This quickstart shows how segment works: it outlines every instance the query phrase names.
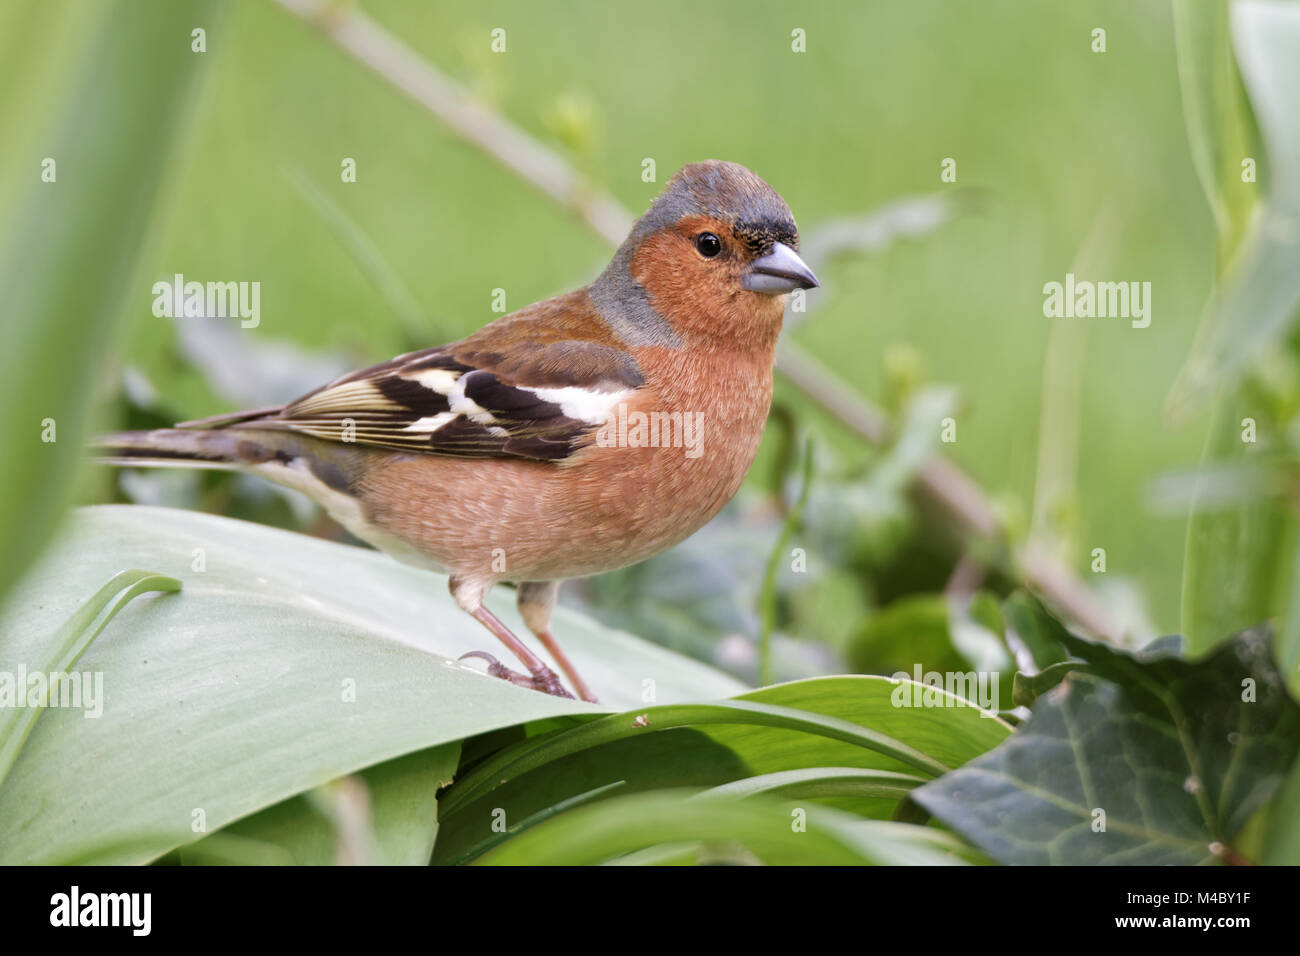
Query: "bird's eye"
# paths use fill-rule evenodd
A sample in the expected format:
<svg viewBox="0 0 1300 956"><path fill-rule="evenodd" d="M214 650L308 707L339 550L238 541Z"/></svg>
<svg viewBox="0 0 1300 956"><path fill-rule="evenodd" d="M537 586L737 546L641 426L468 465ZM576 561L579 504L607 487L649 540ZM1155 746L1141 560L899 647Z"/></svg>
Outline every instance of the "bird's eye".
<svg viewBox="0 0 1300 956"><path fill-rule="evenodd" d="M721 243L718 237L714 233L704 232L695 237L695 245L698 252L705 258L714 258L721 252Z"/></svg>

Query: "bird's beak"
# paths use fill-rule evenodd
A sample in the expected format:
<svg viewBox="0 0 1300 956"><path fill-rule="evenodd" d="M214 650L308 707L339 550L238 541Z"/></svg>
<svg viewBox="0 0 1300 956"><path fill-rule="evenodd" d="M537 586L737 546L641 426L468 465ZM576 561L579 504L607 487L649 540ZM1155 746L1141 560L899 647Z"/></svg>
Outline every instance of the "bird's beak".
<svg viewBox="0 0 1300 956"><path fill-rule="evenodd" d="M813 272L792 248L778 241L767 254L754 261L743 276L742 285L747 290L774 295L787 293L797 288L804 289L818 287L819 283Z"/></svg>

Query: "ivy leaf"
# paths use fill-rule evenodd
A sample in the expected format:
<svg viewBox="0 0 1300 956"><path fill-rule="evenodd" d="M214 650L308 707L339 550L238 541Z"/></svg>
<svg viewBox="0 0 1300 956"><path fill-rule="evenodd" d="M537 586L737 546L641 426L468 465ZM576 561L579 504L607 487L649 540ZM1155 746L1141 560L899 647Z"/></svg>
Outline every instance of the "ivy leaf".
<svg viewBox="0 0 1300 956"><path fill-rule="evenodd" d="M1059 687L1038 699L1031 719L1003 745L912 793L919 804L1001 862L1027 864L1190 864L1239 859L1232 843L1252 815L1266 805L1282 783L1300 751L1300 706L1288 696L1272 658L1270 633L1263 628L1240 633L1200 660L1184 660L1171 652L1169 642L1135 654L1062 633L1057 636L1069 651L1086 661L1092 673L1071 673Z"/></svg>

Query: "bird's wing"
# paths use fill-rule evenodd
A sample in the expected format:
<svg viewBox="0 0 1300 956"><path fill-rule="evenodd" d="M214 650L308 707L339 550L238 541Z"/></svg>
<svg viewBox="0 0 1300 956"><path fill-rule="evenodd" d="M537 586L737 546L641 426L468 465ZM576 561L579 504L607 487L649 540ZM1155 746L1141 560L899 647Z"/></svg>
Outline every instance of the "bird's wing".
<svg viewBox="0 0 1300 956"><path fill-rule="evenodd" d="M476 335L457 344L409 353L346 376L262 417L231 416L194 423L197 427L214 424L298 432L326 440L414 453L480 458L499 457L559 461L578 449L619 403L644 383L634 358L618 348L585 339L556 339L553 328L531 339L525 327L514 326L505 351L493 350L493 337Z"/></svg>

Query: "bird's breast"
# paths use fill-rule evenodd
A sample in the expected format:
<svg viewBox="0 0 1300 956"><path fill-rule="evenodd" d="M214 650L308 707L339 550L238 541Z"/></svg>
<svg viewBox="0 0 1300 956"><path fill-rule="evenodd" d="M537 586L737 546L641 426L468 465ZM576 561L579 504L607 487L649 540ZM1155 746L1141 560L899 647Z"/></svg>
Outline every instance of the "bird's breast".
<svg viewBox="0 0 1300 956"><path fill-rule="evenodd" d="M592 432L590 443L561 464L513 460L468 460L415 456L392 462L369 476L374 492L368 499L388 503L373 514L374 521L454 573L498 580L551 580L590 575L637 563L676 544L710 520L736 493L756 455L770 403L772 387L771 362L697 353L691 356L637 356L648 383L611 409L605 422Z"/></svg>

